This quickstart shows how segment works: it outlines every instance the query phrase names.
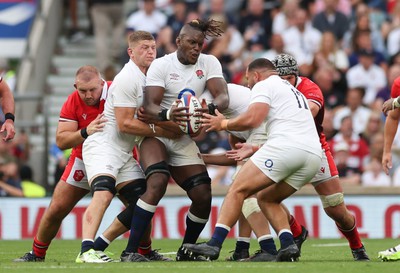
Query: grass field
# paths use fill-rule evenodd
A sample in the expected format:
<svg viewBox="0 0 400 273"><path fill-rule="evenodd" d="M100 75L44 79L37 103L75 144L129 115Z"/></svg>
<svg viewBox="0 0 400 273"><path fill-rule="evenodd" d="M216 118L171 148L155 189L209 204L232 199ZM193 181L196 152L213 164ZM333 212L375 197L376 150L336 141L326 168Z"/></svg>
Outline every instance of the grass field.
<svg viewBox="0 0 400 273"><path fill-rule="evenodd" d="M45 263L15 263L11 260L21 256L31 248L32 241L0 241L0 272L17 273L55 272L60 273L66 272L97 273L107 272L130 273L161 273L168 272L203 273L230 273L239 272L243 273L254 272L285 273L290 272L303 273L343 273L347 272L358 273L376 272L380 273L389 272L397 272L400 262L382 262L377 259L377 252L400 243L399 240L390 239L374 240L363 240L371 260L370 262L354 262L349 249L345 240L325 240L309 239L303 244L301 260L295 263L258 263L228 262L224 260L234 248L235 240L229 239L225 243L219 260L211 262L166 262L132 263L84 264L78 264L74 262L80 247L80 241L74 240L54 240L48 252ZM160 252L174 258L174 253L180 244L180 240L154 240L153 248L161 248ZM109 247L109 251L115 253L111 258L118 258L126 243L126 240L117 240ZM257 242L253 240L251 251L257 250Z"/></svg>

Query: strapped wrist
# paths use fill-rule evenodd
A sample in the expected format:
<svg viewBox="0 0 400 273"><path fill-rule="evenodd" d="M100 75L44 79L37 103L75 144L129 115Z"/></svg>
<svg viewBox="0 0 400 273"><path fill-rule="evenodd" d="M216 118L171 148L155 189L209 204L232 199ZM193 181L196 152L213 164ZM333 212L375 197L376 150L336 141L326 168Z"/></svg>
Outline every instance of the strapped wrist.
<svg viewBox="0 0 400 273"><path fill-rule="evenodd" d="M218 106L216 104L212 103L211 103L206 106L208 106L208 110L210 115L216 115L215 112L216 109L218 109Z"/></svg>
<svg viewBox="0 0 400 273"><path fill-rule="evenodd" d="M170 110L168 109L163 109L158 113L158 117L160 121L168 121L170 117L169 118Z"/></svg>
<svg viewBox="0 0 400 273"><path fill-rule="evenodd" d="M85 139L89 136L87 132L87 128L85 127L84 129L83 127L80 131L81 136Z"/></svg>
<svg viewBox="0 0 400 273"><path fill-rule="evenodd" d="M400 96L399 96L393 100L393 104L391 105L393 105L393 109L398 108L400 108L400 104L399 99L400 101Z"/></svg>
<svg viewBox="0 0 400 273"><path fill-rule="evenodd" d="M10 113L6 113L5 116L5 120L9 119L13 121L14 123L15 119L15 118L14 114L13 114L9 112Z"/></svg>

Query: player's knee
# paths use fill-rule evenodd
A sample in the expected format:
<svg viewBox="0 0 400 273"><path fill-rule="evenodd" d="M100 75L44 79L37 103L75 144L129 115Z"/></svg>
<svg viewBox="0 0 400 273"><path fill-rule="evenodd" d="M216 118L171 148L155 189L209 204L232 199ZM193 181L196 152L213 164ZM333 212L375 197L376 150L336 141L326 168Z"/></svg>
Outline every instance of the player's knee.
<svg viewBox="0 0 400 273"><path fill-rule="evenodd" d="M195 188L201 185L211 185L211 179L206 171L202 173L198 174L190 177L183 182L181 186L186 192L188 192L194 188Z"/></svg>
<svg viewBox="0 0 400 273"><path fill-rule="evenodd" d="M251 197L246 199L245 198L242 208L242 212L244 216L246 219L252 214L258 212L262 211L261 210L255 197Z"/></svg>
<svg viewBox="0 0 400 273"><path fill-rule="evenodd" d="M116 182L114 178L107 176L99 176L95 178L91 184L91 189L93 193L97 191L107 191L113 194L114 196L116 193L115 182Z"/></svg>
<svg viewBox="0 0 400 273"><path fill-rule="evenodd" d="M146 180L144 179L139 179L134 182L130 183L129 183L122 187L119 191L119 195L125 199L128 203L129 204L136 204L137 201L140 196L145 193L146 189Z"/></svg>
<svg viewBox="0 0 400 273"><path fill-rule="evenodd" d="M333 207L337 206L343 203L344 201L344 197L343 193L334 193L336 194L326 195L320 195L320 197L322 204L324 208Z"/></svg>
<svg viewBox="0 0 400 273"><path fill-rule="evenodd" d="M125 210L124 209L121 213L117 215L117 219L128 229L132 228L131 227L131 223L133 215L135 204L136 203L132 203L128 205Z"/></svg>
<svg viewBox="0 0 400 273"><path fill-rule="evenodd" d="M170 177L170 173L168 165L165 161L161 161L161 162L156 163L146 168L145 173L146 179L149 179L149 177L155 174L161 174L165 175L165 180L168 181Z"/></svg>

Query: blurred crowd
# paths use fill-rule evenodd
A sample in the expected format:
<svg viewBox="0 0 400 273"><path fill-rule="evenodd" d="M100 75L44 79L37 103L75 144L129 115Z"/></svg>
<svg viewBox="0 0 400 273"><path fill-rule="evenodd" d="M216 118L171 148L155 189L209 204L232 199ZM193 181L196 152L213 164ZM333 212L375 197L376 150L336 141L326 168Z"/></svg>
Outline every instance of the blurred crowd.
<svg viewBox="0 0 400 273"><path fill-rule="evenodd" d="M111 43L120 35L119 41L125 41L123 35L129 35L130 31L143 30L153 33L156 38L158 57L176 50L175 39L184 23L195 18L223 21L225 33L221 37L206 40L203 52L217 57L221 62L227 82L246 85L245 70L248 63L259 57L273 59L277 54L288 53L294 56L298 63L301 76L309 77L320 86L325 98L325 117L324 128L344 184L371 186L395 186L400 184L400 137L396 137L394 145L394 166L389 177L381 169L381 159L383 147L383 129L385 117L381 112L382 103L390 97L390 89L395 78L400 76L400 1L392 0L234 0L158 0L127 1L87 0L91 17L91 29L95 38L99 66L105 76L112 80L115 73L128 59L126 53L126 45ZM224 133L213 133L199 136L198 144L203 153L214 153L230 149ZM233 168L209 166L210 174L214 179L214 183L229 184ZM109 18L109 23L100 25L96 17ZM126 7L133 9L127 13Z"/></svg>

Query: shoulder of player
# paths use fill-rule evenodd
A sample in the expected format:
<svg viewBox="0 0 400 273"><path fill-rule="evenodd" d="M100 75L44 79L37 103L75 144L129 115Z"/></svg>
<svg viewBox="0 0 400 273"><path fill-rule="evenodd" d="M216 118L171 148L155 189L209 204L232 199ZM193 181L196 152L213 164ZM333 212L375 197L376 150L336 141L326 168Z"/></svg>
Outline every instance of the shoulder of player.
<svg viewBox="0 0 400 273"><path fill-rule="evenodd" d="M398 96L400 96L400 77L398 77L394 80L391 90L391 96L394 98Z"/></svg>

